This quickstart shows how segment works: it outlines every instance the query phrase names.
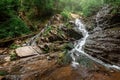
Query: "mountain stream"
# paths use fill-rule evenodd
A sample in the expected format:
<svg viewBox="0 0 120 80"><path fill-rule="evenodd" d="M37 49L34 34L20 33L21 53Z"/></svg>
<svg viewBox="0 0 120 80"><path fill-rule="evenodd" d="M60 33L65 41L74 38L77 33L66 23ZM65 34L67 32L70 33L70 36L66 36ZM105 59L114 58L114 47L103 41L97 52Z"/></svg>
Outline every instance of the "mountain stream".
<svg viewBox="0 0 120 80"><path fill-rule="evenodd" d="M68 53L70 53L70 57L71 55L73 62L72 60L72 65L73 67L77 67L79 64L76 59L76 55L78 57L81 55L83 55L96 62L108 68L111 68L120 70L120 67L115 65L107 64L109 63L104 63L103 61L93 57L90 55L84 52L83 46L84 46L89 35L87 29L86 31L85 26L80 19L76 19L75 22L75 24L78 30L82 32L83 38L79 40L74 44L76 44L74 48Z"/></svg>

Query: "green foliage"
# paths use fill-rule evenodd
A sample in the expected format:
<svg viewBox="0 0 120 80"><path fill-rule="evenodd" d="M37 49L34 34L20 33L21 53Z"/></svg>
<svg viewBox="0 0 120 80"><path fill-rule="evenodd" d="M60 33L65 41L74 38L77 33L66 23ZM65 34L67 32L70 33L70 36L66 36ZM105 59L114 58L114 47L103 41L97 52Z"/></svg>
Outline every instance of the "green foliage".
<svg viewBox="0 0 120 80"><path fill-rule="evenodd" d="M48 26L45 30L43 36L48 36L49 32L52 30L52 26Z"/></svg>
<svg viewBox="0 0 120 80"><path fill-rule="evenodd" d="M61 13L62 17L63 15L63 20L65 21L69 21L67 20L70 19L70 12L66 10L63 10Z"/></svg>
<svg viewBox="0 0 120 80"><path fill-rule="evenodd" d="M65 25L68 29L72 29L73 28L73 24L72 26L69 22L66 22Z"/></svg>
<svg viewBox="0 0 120 80"><path fill-rule="evenodd" d="M64 43L63 49L62 47L63 52L59 53L57 63L58 61L58 64L64 65L65 64L69 64L72 60L72 59L69 53L68 54L68 50L70 50L75 47L73 45L72 43L66 43L65 45Z"/></svg>
<svg viewBox="0 0 120 80"><path fill-rule="evenodd" d="M97 12L95 11L99 9L98 8L102 6L103 2L103 0L81 0L80 6L81 4L82 11L85 16L92 15L93 12Z"/></svg>
<svg viewBox="0 0 120 80"><path fill-rule="evenodd" d="M66 10L70 12L74 12L79 11L81 10L80 5L79 5L81 0L59 0L58 3L57 8L61 10Z"/></svg>
<svg viewBox="0 0 120 80"><path fill-rule="evenodd" d="M13 53L11 53L10 56L10 60L12 61L17 59L17 54Z"/></svg>
<svg viewBox="0 0 120 80"><path fill-rule="evenodd" d="M70 55L67 50L63 51L65 52L59 53L57 63L61 65L68 64L72 61L72 59Z"/></svg>
<svg viewBox="0 0 120 80"><path fill-rule="evenodd" d="M104 0L104 3L112 5L114 7L120 7L120 0Z"/></svg>
<svg viewBox="0 0 120 80"><path fill-rule="evenodd" d="M91 60L85 56L81 55L80 55L77 61L80 65L84 66L82 67L92 68L92 63L93 65L92 61L93 60Z"/></svg>
<svg viewBox="0 0 120 80"><path fill-rule="evenodd" d="M46 10L52 10L53 6L54 0L34 0L34 4L39 8L41 8L44 12L44 10L48 11Z"/></svg>
<svg viewBox="0 0 120 80"><path fill-rule="evenodd" d="M62 38L64 34L64 33L61 29L57 29L57 34Z"/></svg>
<svg viewBox="0 0 120 80"><path fill-rule="evenodd" d="M57 61L58 64L63 65L64 61L64 57L65 57L64 53L60 52L62 53L59 53Z"/></svg>
<svg viewBox="0 0 120 80"><path fill-rule="evenodd" d="M104 0L105 3L120 3L120 0Z"/></svg>
<svg viewBox="0 0 120 80"><path fill-rule="evenodd" d="M58 9L62 10L66 10L70 12L81 14L83 13L83 15L88 16L95 12L96 12L96 9L97 11L99 7L102 6L103 2L103 0L59 0L58 7Z"/></svg>
<svg viewBox="0 0 120 80"><path fill-rule="evenodd" d="M29 17L35 18L39 18L45 16L43 17L48 16L52 14L53 14L54 10L53 12L54 4L54 0L22 0L21 6L22 4L21 9L23 11L27 13L25 14L30 16ZM30 13L31 13L31 14L30 15Z"/></svg>
<svg viewBox="0 0 120 80"><path fill-rule="evenodd" d="M23 20L18 17L18 15L20 16L19 12L23 12L25 18L25 20L27 17L28 21L26 19L26 23L29 25L29 21L31 21L31 24L30 25L34 26L36 24L32 23L33 21L34 23L33 18L34 18L38 20L41 20L41 16L43 20L44 18L43 17L46 17L51 15L55 13L55 9L56 11L60 11L61 15L64 17L64 21L67 21L70 17L70 12L78 13L82 14L86 16L89 16L96 13L101 6L103 6L103 4L110 4L114 6L119 8L120 4L120 0L1 0L0 5L0 39L7 38L15 37L30 33L30 29L28 28ZM48 34L49 30L50 29L48 29L45 34L45 35ZM118 11L113 10L112 13L116 13Z"/></svg>
<svg viewBox="0 0 120 80"><path fill-rule="evenodd" d="M1 16L0 21L0 39L6 38L10 38L20 36L24 34L26 34L30 32L30 31L23 21L19 18L17 14L18 14L18 11L20 7L20 0L1 0L0 5L0 18Z"/></svg>
<svg viewBox="0 0 120 80"><path fill-rule="evenodd" d="M120 6L120 0L59 0L58 5L56 7L62 11L64 10L68 10L67 11L76 13L81 14L83 13L84 16L91 16L91 15L96 13L99 9L101 7L105 4L112 4L114 6Z"/></svg>
<svg viewBox="0 0 120 80"><path fill-rule="evenodd" d="M0 20L0 24L1 24L6 21L8 21L6 20L12 17L17 14L18 7L19 5L19 1L17 0L1 0L0 5L0 18L1 16Z"/></svg>
<svg viewBox="0 0 120 80"><path fill-rule="evenodd" d="M20 4L19 0L1 0L0 5L0 12L1 10L6 11L10 10L11 11L12 10L17 11L20 5Z"/></svg>
<svg viewBox="0 0 120 80"><path fill-rule="evenodd" d="M19 0L1 0L0 3L0 14L1 20L0 18L0 23L4 21L6 18L7 16L9 18L15 15L17 15L17 11L18 11L20 7Z"/></svg>
<svg viewBox="0 0 120 80"><path fill-rule="evenodd" d="M20 47L20 45L12 44L12 46L11 44L9 48L11 49L15 49L19 47Z"/></svg>
<svg viewBox="0 0 120 80"><path fill-rule="evenodd" d="M8 38L20 36L24 34L26 34L30 33L30 30L29 29L21 19L17 17L13 17L9 19L1 24L0 25L0 39L8 37L6 38Z"/></svg>

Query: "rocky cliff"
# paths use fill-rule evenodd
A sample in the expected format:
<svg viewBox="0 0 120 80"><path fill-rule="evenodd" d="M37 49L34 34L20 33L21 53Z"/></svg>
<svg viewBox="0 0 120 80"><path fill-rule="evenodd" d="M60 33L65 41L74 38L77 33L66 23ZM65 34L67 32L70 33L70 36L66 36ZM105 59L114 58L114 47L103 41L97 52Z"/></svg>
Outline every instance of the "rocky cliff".
<svg viewBox="0 0 120 80"><path fill-rule="evenodd" d="M95 57L105 62L119 66L120 66L120 15L119 11L120 12L118 8L114 8L110 6L106 5L108 6L103 7L97 14L94 19L95 23L94 21L95 26L93 30L93 31L90 32L90 36L88 38L86 43L84 47L86 52L94 57Z"/></svg>

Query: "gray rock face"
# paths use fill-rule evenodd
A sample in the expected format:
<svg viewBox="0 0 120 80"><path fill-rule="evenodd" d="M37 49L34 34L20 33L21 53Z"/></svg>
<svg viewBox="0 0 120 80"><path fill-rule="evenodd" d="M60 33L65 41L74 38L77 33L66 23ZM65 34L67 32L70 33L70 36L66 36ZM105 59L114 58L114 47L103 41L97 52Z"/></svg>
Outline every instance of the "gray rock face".
<svg viewBox="0 0 120 80"><path fill-rule="evenodd" d="M116 7L113 7L109 5L107 5L103 7L92 19L92 23L94 23L94 30L92 31L97 31L102 30L113 27L113 25L120 25L120 9Z"/></svg>
<svg viewBox="0 0 120 80"><path fill-rule="evenodd" d="M112 29L108 29L103 31L96 32L90 35L86 43L85 47L85 51L89 54L93 56L98 58L99 59L112 64L116 64L116 65L120 66L120 28L110 28Z"/></svg>
<svg viewBox="0 0 120 80"><path fill-rule="evenodd" d="M102 30L97 30L92 33L91 33L86 42L85 47L84 45L85 52L103 61L104 62L111 63L109 64L114 64L118 66L120 66L120 25L116 23L118 23L119 23L118 19L117 22L115 20L116 19L118 18L115 18L113 17L118 16L113 14L110 18L109 15L109 14L112 8L108 7L104 8L106 9L103 8L103 12L102 9L99 13L99 15L97 14L98 15L96 19L97 19L98 22L97 27L100 27L101 29ZM114 21L116 22L111 21L113 20L114 18ZM110 11L106 11L108 9ZM105 10L106 12L105 11L105 15L104 13ZM119 15L118 17L120 18ZM103 16L102 14L103 14L104 14Z"/></svg>
<svg viewBox="0 0 120 80"><path fill-rule="evenodd" d="M95 20L96 18L96 21L97 27L104 28L107 26L108 26L109 19L111 19L111 15L107 15L110 14L110 13L113 9L113 7L111 7L108 5L107 5L101 9L97 14Z"/></svg>

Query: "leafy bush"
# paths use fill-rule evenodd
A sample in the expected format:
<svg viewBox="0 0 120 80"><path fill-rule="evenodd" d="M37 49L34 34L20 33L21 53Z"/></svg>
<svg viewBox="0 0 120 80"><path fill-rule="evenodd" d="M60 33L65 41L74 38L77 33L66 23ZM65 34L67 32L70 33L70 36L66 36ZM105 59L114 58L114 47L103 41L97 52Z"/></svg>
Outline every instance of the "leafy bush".
<svg viewBox="0 0 120 80"><path fill-rule="evenodd" d="M16 60L18 56L16 55L18 54L12 53L10 55L10 59L11 61Z"/></svg>
<svg viewBox="0 0 120 80"><path fill-rule="evenodd" d="M0 21L0 39L7 38L15 37L20 36L23 34L26 34L30 32L30 31L23 21L19 18L17 14L20 7L20 0L1 0L0 5L0 18L1 16Z"/></svg>
<svg viewBox="0 0 120 80"><path fill-rule="evenodd" d="M59 53L57 63L61 65L65 65L70 63L72 60L71 56L70 55L67 50L63 51L65 52Z"/></svg>
<svg viewBox="0 0 120 80"><path fill-rule="evenodd" d="M45 17L50 15L54 13L53 9L54 7L54 0L23 0L21 4L22 4L21 9L23 11L27 14L25 15L29 15L28 18L30 17L31 19L31 17L34 18L40 18L44 16ZM31 13L31 11L32 11L32 12Z"/></svg>
<svg viewBox="0 0 120 80"><path fill-rule="evenodd" d="M104 3L112 5L114 7L118 7L119 9L120 5L120 0L104 0Z"/></svg>
<svg viewBox="0 0 120 80"><path fill-rule="evenodd" d="M92 13L96 12L96 10L97 10L102 6L103 2L103 0L81 0L80 4L82 9L82 11L85 16L89 16L93 14Z"/></svg>
<svg viewBox="0 0 120 80"><path fill-rule="evenodd" d="M70 12L66 10L63 10L61 13L62 17L63 15L63 20L66 21L69 19L70 19Z"/></svg>
<svg viewBox="0 0 120 80"><path fill-rule="evenodd" d="M59 10L66 10L70 12L74 12L82 10L81 9L80 4L81 0L58 0L58 4L56 5Z"/></svg>
<svg viewBox="0 0 120 80"><path fill-rule="evenodd" d="M99 7L102 6L103 2L103 0L59 0L59 2L57 6L58 6L58 9L63 10L67 10L67 11L79 14L82 14L83 12L83 15L88 16L95 12L96 12L96 9L97 11Z"/></svg>
<svg viewBox="0 0 120 80"><path fill-rule="evenodd" d="M19 6L20 6L20 2L19 1L21 0L1 0L0 5L0 10L8 11L9 10L13 10L17 11Z"/></svg>
<svg viewBox="0 0 120 80"><path fill-rule="evenodd" d="M120 1L118 0L104 0L104 3L114 3L112 4L116 3L120 3Z"/></svg>
<svg viewBox="0 0 120 80"><path fill-rule="evenodd" d="M48 36L49 32L52 30L52 26L47 26L47 27L44 32L43 36Z"/></svg>
<svg viewBox="0 0 120 80"><path fill-rule="evenodd" d="M20 45L12 44L11 44L9 48L11 49L15 49L21 47Z"/></svg>
<svg viewBox="0 0 120 80"><path fill-rule="evenodd" d="M83 13L84 16L91 16L91 15L96 13L99 9L101 7L105 4L112 4L114 6L120 6L120 0L57 0L59 1L57 7L59 9L62 11L62 10L66 10L70 12L81 13Z"/></svg>
<svg viewBox="0 0 120 80"><path fill-rule="evenodd" d="M5 38L17 37L23 35L23 34L27 34L31 31L29 29L20 18L16 17L13 17L4 22L0 24L0 39Z"/></svg>

